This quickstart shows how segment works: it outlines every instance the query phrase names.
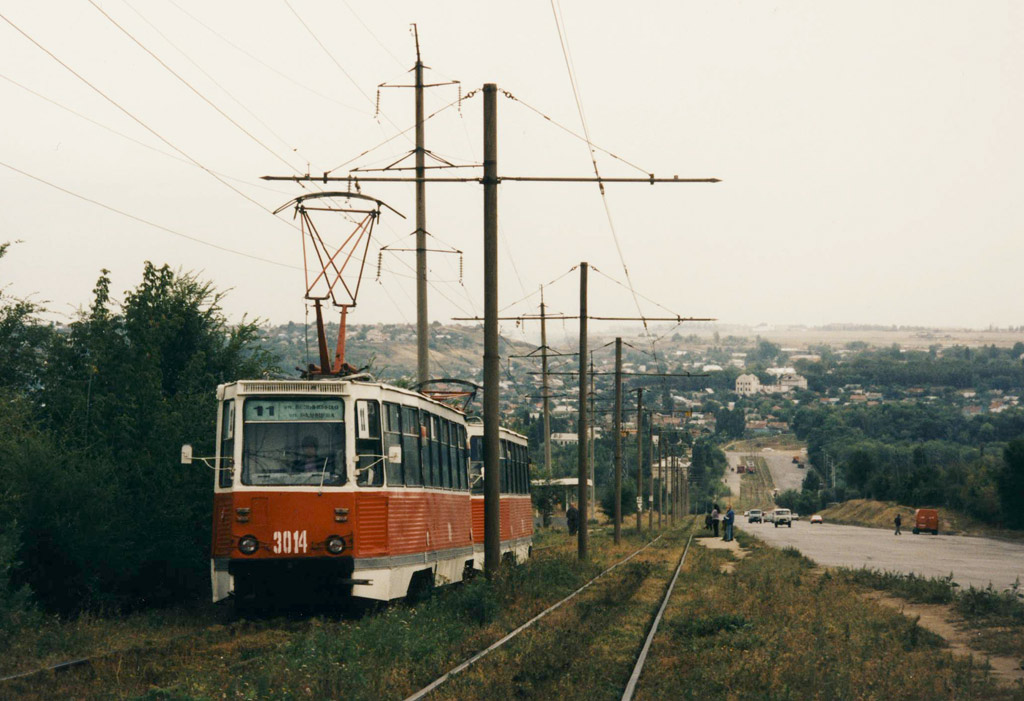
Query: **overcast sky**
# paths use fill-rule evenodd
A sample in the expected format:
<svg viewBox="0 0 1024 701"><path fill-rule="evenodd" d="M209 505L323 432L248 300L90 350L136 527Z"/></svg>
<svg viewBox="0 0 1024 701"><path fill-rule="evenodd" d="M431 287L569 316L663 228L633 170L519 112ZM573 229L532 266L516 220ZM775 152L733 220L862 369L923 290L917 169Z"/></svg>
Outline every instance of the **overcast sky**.
<svg viewBox="0 0 1024 701"><path fill-rule="evenodd" d="M501 307L513 304L586 259L603 274L592 275L591 314L633 315L638 309L624 283L623 258L647 315L673 314L716 317L726 324L849 323L984 327L1023 324L1024 184L1024 4L1007 1L611 2L560 0L563 28L592 141L641 169L596 152L602 176L721 177L721 184L607 185L607 201L615 236L596 185L505 183L500 190ZM22 240L0 264L0 278L8 293L47 302L56 318L70 319L89 300L97 275L107 267L118 295L139 282L144 260L196 272L230 293L224 305L233 320L245 313L275 322L304 319L302 247L290 213L268 213L304 191L292 184L261 182L258 176L331 170L413 124L413 91L385 89L375 118L378 82L409 82L416 55L409 25L416 21L429 81L461 80L463 95L491 81L518 99L499 98L499 168L503 175L592 175L587 144L530 110L530 106L573 132L583 133L551 2L445 2L94 0L98 6L218 108L206 103L85 0L26 3L1 2L3 16L139 120L120 111L10 25L0 21L0 95L4 117L0 167L0 240ZM482 313L482 191L477 183L429 186L427 224L435 247L464 250L462 285L458 255L431 254L430 317L441 321ZM415 321L412 253L386 253L377 281L378 246L412 247L415 210L411 185L365 185L362 189L407 215L382 214L352 323ZM427 148L454 163L480 163L482 100L479 94L435 116L427 125ZM342 167L388 165L412 149L411 132ZM551 286L546 296L553 310L571 313L578 299L578 278L570 274ZM457 100L457 88L429 90L428 113ZM328 237L349 234L340 219L322 224ZM154 224L161 229L74 197L68 191ZM507 312L535 312L535 295Z"/></svg>

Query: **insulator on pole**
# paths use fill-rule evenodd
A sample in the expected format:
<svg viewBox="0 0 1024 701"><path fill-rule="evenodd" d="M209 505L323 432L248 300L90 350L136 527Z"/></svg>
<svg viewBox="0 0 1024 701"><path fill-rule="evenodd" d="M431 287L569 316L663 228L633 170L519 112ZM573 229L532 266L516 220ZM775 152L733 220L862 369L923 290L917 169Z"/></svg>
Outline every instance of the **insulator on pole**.
<svg viewBox="0 0 1024 701"><path fill-rule="evenodd" d="M459 285L463 284L463 255L460 251L459 258Z"/></svg>
<svg viewBox="0 0 1024 701"><path fill-rule="evenodd" d="M378 255L376 281L380 281L382 265L382 259L383 253L379 250Z"/></svg>
<svg viewBox="0 0 1024 701"><path fill-rule="evenodd" d="M375 110L374 117L375 119L379 116L380 112L380 89L378 86L376 93Z"/></svg>

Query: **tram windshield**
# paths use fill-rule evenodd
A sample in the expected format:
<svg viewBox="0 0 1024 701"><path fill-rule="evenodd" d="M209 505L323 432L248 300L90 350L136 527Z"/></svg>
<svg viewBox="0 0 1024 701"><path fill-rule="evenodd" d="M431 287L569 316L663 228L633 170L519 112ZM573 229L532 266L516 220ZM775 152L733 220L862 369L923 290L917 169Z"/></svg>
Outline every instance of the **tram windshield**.
<svg viewBox="0 0 1024 701"><path fill-rule="evenodd" d="M246 398L244 409L242 484L249 485L298 486L313 485L337 486L346 483L344 432L344 403L339 399L297 398Z"/></svg>

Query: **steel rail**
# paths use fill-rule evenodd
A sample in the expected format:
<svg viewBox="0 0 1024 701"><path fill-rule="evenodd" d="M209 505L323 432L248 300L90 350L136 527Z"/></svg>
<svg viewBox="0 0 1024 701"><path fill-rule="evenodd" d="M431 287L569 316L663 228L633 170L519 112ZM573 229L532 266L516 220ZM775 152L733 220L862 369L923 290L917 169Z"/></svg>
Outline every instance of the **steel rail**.
<svg viewBox="0 0 1024 701"><path fill-rule="evenodd" d="M542 618L578 595L599 579L621 565L627 562L663 537L660 535L624 559L614 564L590 580L578 589L529 620L480 652L463 662L418 691L408 697L403 701L415 701L424 697L453 676L461 672L491 652L500 647Z"/></svg>
<svg viewBox="0 0 1024 701"><path fill-rule="evenodd" d="M663 601L655 618L622 697L622 701L631 701L635 692L637 684L655 635L666 608L683 565L693 538L691 534L672 579L668 587Z"/></svg>

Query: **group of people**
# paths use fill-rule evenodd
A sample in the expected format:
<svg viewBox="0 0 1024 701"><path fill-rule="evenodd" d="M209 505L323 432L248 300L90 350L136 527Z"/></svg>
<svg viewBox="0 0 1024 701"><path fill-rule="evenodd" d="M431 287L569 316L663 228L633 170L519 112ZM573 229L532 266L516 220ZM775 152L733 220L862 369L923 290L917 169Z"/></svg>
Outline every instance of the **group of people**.
<svg viewBox="0 0 1024 701"><path fill-rule="evenodd" d="M723 514L719 509L718 504L713 504L711 513L705 516L705 528L712 531L715 537L719 537L719 521L723 526L723 541L733 541L733 530L735 518L735 513L731 504L727 505L727 511Z"/></svg>

